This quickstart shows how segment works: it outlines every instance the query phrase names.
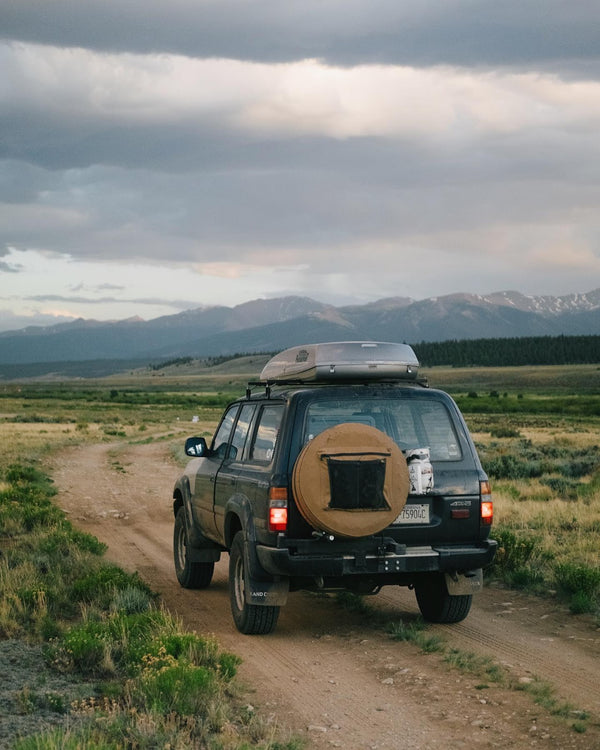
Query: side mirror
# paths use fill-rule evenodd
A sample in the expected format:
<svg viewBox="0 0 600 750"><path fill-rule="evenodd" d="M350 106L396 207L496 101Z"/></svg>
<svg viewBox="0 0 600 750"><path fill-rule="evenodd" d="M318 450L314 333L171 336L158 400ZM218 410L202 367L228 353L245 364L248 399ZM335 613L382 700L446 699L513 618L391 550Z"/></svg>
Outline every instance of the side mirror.
<svg viewBox="0 0 600 750"><path fill-rule="evenodd" d="M185 443L185 455L192 457L202 457L208 455L209 451L208 446L204 437L189 437Z"/></svg>

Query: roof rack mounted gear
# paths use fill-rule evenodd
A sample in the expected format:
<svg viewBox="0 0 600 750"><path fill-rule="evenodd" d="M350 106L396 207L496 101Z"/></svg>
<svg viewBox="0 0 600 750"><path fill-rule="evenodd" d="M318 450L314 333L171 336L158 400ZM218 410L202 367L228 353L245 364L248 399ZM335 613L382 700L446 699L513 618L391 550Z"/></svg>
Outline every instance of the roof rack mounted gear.
<svg viewBox="0 0 600 750"><path fill-rule="evenodd" d="M418 378L419 362L412 348L407 344L367 341L349 341L311 344L296 346L285 350L271 358L262 370L258 384L288 384L352 382L358 383L376 381L381 382L414 381Z"/></svg>

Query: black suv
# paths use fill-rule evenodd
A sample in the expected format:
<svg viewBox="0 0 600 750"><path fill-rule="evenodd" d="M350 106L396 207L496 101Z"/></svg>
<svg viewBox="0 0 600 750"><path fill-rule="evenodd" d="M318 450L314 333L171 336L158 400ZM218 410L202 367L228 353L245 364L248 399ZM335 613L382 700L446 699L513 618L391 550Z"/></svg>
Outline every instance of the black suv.
<svg viewBox="0 0 600 750"><path fill-rule="evenodd" d="M482 568L493 560L496 542L488 538L493 514L490 487L461 414L453 400L443 391L431 389L418 377L418 361L408 345L373 342L344 342L293 347L270 360L256 383L250 383L246 395L228 406L209 447L204 438L188 438L184 451L192 458L174 487L174 561L178 581L186 588L207 588L222 551L229 551L230 608L240 633L263 634L272 631L290 590L306 589L330 591L344 589L363 594L378 592L383 585L412 586L424 619L448 624L463 620L470 610L472 595L482 587Z"/></svg>

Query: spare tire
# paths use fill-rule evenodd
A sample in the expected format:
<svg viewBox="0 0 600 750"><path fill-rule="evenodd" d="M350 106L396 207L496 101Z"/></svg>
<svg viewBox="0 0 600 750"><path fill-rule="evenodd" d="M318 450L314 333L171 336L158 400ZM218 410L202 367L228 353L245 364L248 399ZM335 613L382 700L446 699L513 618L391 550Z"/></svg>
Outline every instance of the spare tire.
<svg viewBox="0 0 600 750"><path fill-rule="evenodd" d="M292 487L297 507L304 518L314 529L344 537L356 538L377 533L392 523L400 513L406 502L409 488L409 477L406 461L400 449L390 437L374 427L356 423L344 423L323 431L308 443L301 452L295 464L292 477Z"/></svg>

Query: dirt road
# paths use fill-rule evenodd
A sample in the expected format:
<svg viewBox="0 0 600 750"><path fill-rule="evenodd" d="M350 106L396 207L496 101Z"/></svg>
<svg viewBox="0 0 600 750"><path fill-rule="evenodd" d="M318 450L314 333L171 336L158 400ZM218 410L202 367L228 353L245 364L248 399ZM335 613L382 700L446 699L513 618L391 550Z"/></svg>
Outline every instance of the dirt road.
<svg viewBox="0 0 600 750"><path fill-rule="evenodd" d="M566 721L551 716L522 691L502 689L445 665L440 654L423 654L412 644L394 641L360 615L345 612L333 597L294 592L282 612L276 632L268 636L242 636L234 629L229 608L226 554L217 567L213 583L207 591L181 590L173 573L171 491L179 469L170 457L169 444L157 442L146 445L107 444L70 448L54 458L52 473L59 491L58 502L76 525L96 535L109 546L108 557L129 570L136 570L161 596L170 610L181 615L188 628L216 635L223 647L242 656L241 678L250 686L249 704L306 739L308 747L391 750L443 748L600 748L600 726L592 719L583 735L570 728L576 717ZM479 596L467 621L457 625L431 627L450 647L493 657L524 682L535 676L550 681L561 698L600 717L600 632L589 619L572 617L563 607L502 590L489 589ZM412 591L389 587L368 601L396 620L416 618L418 612Z"/></svg>

